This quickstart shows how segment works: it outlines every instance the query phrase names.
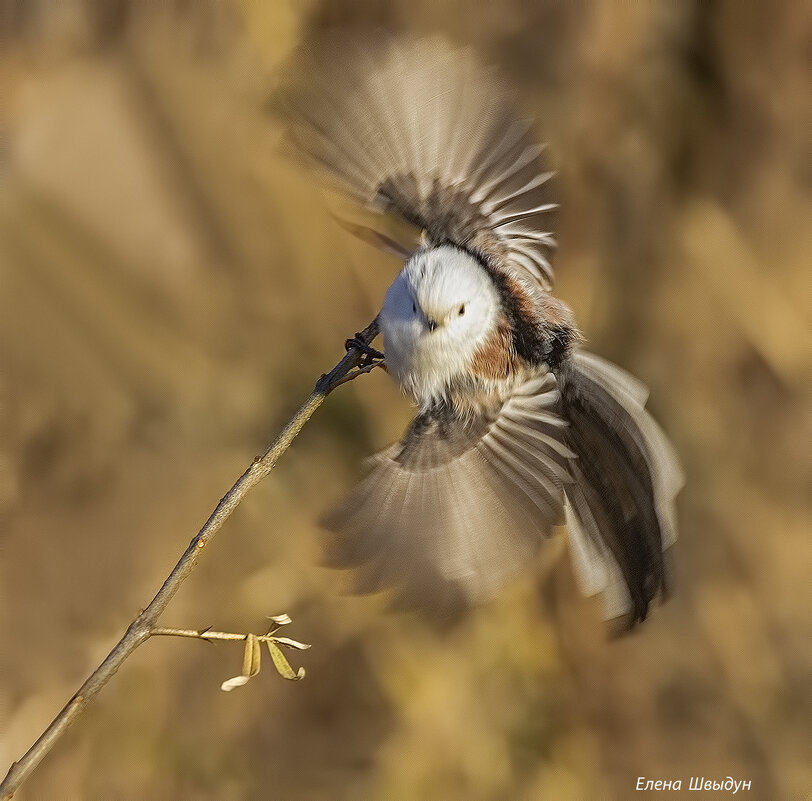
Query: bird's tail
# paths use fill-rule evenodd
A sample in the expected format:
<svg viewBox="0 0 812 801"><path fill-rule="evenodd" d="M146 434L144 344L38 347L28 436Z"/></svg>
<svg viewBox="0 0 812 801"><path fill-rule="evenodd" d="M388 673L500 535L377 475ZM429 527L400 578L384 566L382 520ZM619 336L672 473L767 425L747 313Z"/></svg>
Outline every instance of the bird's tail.
<svg viewBox="0 0 812 801"><path fill-rule="evenodd" d="M573 462L574 483L566 487L566 513L574 570L579 584L587 596L602 592L606 618L626 618L630 627L646 618L650 603L667 591L666 570L663 552L675 541L677 533L674 500L684 482L679 460L663 431L644 408L648 393L645 386L620 368L589 353L575 352L562 374L562 396L570 426L571 446L579 458Z"/></svg>

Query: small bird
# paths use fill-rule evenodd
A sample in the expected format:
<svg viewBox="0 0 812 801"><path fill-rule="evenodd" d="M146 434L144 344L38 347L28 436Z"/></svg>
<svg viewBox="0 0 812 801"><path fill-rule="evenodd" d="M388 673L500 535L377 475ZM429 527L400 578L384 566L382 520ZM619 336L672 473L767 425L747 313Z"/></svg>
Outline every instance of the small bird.
<svg viewBox="0 0 812 801"><path fill-rule="evenodd" d="M665 551L676 538L674 499L683 482L679 463L665 435L645 409L646 387L618 367L583 350L571 309L552 295L554 238L549 221L556 207L549 193L552 173L542 168L542 152L503 81L472 54L441 39L333 32L298 49L276 95L290 142L323 179L373 214L397 218L420 235L419 245L407 246L377 228L350 226L354 233L401 256L406 264L387 292L378 318L387 369L418 409L402 441L371 458L368 474L326 518L331 565L357 568L357 592L393 591L393 605L445 616L494 596L512 574L527 566L539 546L565 518L576 578L585 594L603 593L605 615L631 626L645 619L651 602L666 592Z"/></svg>

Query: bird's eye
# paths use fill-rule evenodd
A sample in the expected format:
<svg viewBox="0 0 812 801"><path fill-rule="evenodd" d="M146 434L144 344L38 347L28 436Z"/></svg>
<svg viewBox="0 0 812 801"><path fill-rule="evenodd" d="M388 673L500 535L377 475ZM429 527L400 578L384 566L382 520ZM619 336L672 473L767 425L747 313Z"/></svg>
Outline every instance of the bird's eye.
<svg viewBox="0 0 812 801"><path fill-rule="evenodd" d="M466 310L465 304L464 304L459 307L458 314L459 316L463 316L465 314L465 310Z"/></svg>
<svg viewBox="0 0 812 801"><path fill-rule="evenodd" d="M416 308L416 304L414 303L412 304L413 312L414 313L416 314L417 309Z"/></svg>

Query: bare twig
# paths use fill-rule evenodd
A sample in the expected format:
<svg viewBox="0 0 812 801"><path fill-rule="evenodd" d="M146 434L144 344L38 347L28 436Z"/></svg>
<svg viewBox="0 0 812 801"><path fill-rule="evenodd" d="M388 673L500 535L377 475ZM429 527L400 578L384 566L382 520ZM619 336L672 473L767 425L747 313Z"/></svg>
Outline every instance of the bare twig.
<svg viewBox="0 0 812 801"><path fill-rule="evenodd" d="M206 641L222 640L223 641L243 641L250 635L246 633L224 632L214 631L210 630L206 631L201 631L190 629L180 629L159 627L152 629L151 636L172 636L186 638L200 639ZM281 639L273 633L270 632L262 635L256 635L258 642L276 642ZM288 638L282 638L284 644Z"/></svg>
<svg viewBox="0 0 812 801"><path fill-rule="evenodd" d="M79 715L89 701L96 696L138 646L154 635L194 636L204 639L244 639L246 635L229 635L225 633L202 632L190 633L186 630L159 629L155 625L172 598L195 567L200 554L250 490L269 474L296 436L332 390L344 382L349 376L353 378L372 369L372 364L356 370L367 357L360 348L350 348L344 358L327 374L322 375L309 397L263 454L257 457L220 501L210 516L191 542L151 602L132 622L123 636L99 666L95 669L33 745L18 761L13 763L0 787L0 801L7 801L26 779ZM356 339L367 345L375 339L379 330L376 318Z"/></svg>
<svg viewBox="0 0 812 801"><path fill-rule="evenodd" d="M237 641L244 641L249 635L244 633L221 632L210 630L178 629L172 628L158 627L151 630L151 636L172 636L184 638L191 638L200 639L206 641L218 640ZM260 639L266 638L270 635L262 635Z"/></svg>

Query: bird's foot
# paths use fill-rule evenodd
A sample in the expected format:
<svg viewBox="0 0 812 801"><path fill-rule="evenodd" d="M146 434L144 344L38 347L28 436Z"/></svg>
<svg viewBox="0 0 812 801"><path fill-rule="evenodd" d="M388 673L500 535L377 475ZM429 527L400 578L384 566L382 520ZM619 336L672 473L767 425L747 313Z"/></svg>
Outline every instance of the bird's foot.
<svg viewBox="0 0 812 801"><path fill-rule="evenodd" d="M354 349L359 350L363 355L362 366L369 365L375 360L384 360L384 354L373 348L361 339L359 333L356 333L354 337L346 340L345 347L347 351Z"/></svg>

